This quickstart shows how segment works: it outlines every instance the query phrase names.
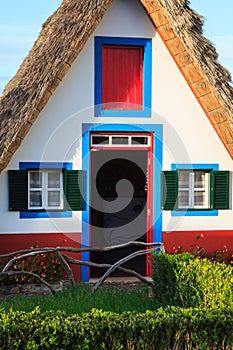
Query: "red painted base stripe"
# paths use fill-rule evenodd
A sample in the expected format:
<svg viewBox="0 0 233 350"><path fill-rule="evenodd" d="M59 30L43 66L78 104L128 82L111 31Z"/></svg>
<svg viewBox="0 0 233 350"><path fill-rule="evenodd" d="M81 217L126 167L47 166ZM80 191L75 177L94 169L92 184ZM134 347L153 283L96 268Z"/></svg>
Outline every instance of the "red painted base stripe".
<svg viewBox="0 0 233 350"><path fill-rule="evenodd" d="M35 233L32 234L0 234L0 254L3 254L19 250L31 248L36 242L39 247L66 247L81 248L81 233ZM81 277L81 266L72 264L71 267L76 281L80 281ZM81 259L81 254L73 253L65 253L68 255L76 259Z"/></svg>
<svg viewBox="0 0 233 350"><path fill-rule="evenodd" d="M202 230L200 231L180 231L168 232L164 231L162 234L162 239L165 246L165 251L173 253L177 251L178 247L181 247L182 251L194 251L198 247L204 247L206 253L209 254L225 249L227 250L228 254L233 253L233 230Z"/></svg>

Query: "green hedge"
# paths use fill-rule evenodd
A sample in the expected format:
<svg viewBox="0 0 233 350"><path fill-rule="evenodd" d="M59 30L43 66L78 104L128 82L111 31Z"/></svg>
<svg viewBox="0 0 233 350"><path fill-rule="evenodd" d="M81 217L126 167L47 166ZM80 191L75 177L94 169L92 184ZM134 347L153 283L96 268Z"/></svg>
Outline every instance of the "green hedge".
<svg viewBox="0 0 233 350"><path fill-rule="evenodd" d="M60 312L50 312L42 313L37 309L30 313L18 312L0 313L0 349L9 350L40 350L45 349L68 350L99 350L103 349L116 350L142 350L197 349L201 350L212 349L233 349L233 310L227 309L223 310L197 309L184 309L176 307L170 307L144 313L130 313L116 314L95 309L90 312L81 316L75 315L68 316Z"/></svg>
<svg viewBox="0 0 233 350"><path fill-rule="evenodd" d="M153 273L154 287L154 293L155 301L163 305L173 305L185 307L197 307L218 308L233 307L233 268L232 266L217 262L212 262L206 259L200 260L189 253L173 254L173 255L162 253L160 253L153 256L154 269Z"/></svg>

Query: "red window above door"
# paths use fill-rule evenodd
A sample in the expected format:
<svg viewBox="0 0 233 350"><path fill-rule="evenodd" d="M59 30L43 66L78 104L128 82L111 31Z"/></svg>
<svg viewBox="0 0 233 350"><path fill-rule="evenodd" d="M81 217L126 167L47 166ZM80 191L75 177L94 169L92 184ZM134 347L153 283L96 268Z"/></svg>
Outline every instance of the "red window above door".
<svg viewBox="0 0 233 350"><path fill-rule="evenodd" d="M102 116L105 117L151 117L151 92L152 70L152 40L148 38L104 37L95 36L95 82L94 86L95 110L94 112L96 117Z"/></svg>
<svg viewBox="0 0 233 350"><path fill-rule="evenodd" d="M105 45L104 45L103 44L102 51L102 109L129 110L138 110L142 109L143 99L143 57L144 47L136 46Z"/></svg>

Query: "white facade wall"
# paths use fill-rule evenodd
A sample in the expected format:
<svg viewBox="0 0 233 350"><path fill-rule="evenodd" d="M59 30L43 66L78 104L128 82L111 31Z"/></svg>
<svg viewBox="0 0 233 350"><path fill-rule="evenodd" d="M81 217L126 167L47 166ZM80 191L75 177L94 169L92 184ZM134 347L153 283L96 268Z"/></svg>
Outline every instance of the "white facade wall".
<svg viewBox="0 0 233 350"><path fill-rule="evenodd" d="M82 123L115 123L138 124L163 124L163 170L171 170L171 163L219 163L219 170L228 170L233 171L233 165L231 159L186 82L156 31L141 5L133 0L113 0L112 4L98 27L86 44L84 48L36 121L9 165L0 176L0 186L1 190L0 203L0 233L6 233L81 232L81 213L73 212L72 218L44 219L19 219L19 212L8 212L8 189L7 170L19 168L19 162L73 162L73 169L82 169ZM152 118L122 118L94 117L94 35L103 36L136 37L145 37L152 38L153 51L152 56L153 61L152 78ZM233 225L233 210L220 211L217 217L171 217L170 211L163 211L163 231L173 230L232 229Z"/></svg>

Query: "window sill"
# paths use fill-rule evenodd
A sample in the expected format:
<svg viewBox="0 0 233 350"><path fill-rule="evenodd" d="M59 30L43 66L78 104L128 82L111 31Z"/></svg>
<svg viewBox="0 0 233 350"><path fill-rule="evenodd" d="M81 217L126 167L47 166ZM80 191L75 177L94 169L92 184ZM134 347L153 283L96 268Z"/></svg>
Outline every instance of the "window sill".
<svg viewBox="0 0 233 350"><path fill-rule="evenodd" d="M46 218L67 218L72 217L72 211L30 211L26 212L20 212L20 219L32 219L39 218L37 219Z"/></svg>
<svg viewBox="0 0 233 350"><path fill-rule="evenodd" d="M193 210L188 209L186 210L172 210L171 212L171 216L218 216L218 210L211 210L205 209L207 210L199 209L191 209Z"/></svg>
<svg viewBox="0 0 233 350"><path fill-rule="evenodd" d="M151 118L151 111L150 109L134 110L112 110L102 109L99 107L95 107L95 117L128 117L141 118L139 117L146 118Z"/></svg>

